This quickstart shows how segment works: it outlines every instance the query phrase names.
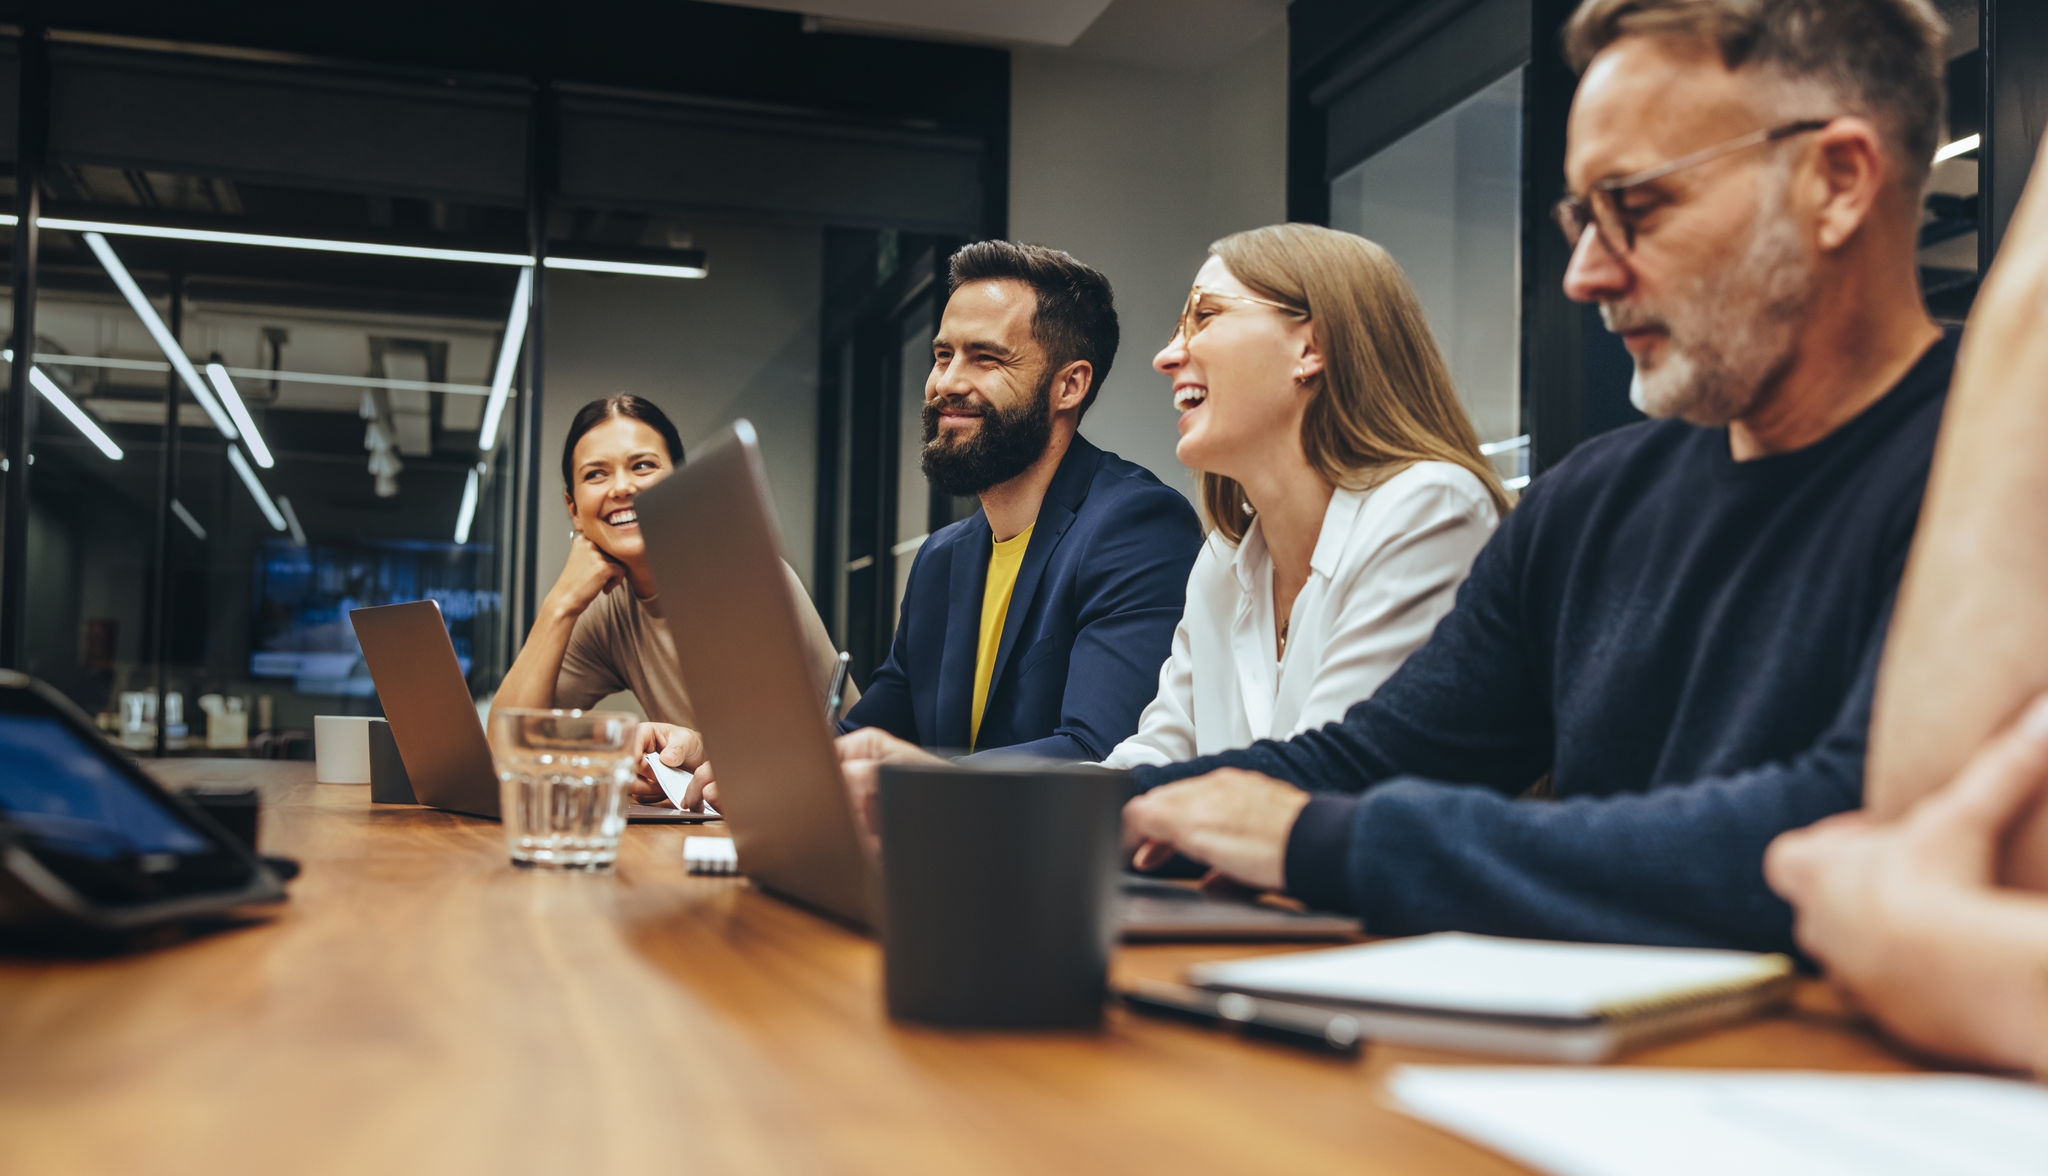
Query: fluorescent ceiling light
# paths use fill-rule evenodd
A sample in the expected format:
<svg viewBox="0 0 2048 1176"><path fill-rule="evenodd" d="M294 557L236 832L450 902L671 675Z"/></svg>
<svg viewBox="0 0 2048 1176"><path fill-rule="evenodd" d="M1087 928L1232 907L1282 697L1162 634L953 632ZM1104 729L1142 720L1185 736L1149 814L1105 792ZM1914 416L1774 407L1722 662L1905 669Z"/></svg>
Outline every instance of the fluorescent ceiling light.
<svg viewBox="0 0 2048 1176"><path fill-rule="evenodd" d="M206 374L213 387L219 394L250 452L259 466L268 469L275 465L274 459L260 435L238 391L222 364L215 362L207 364Z"/></svg>
<svg viewBox="0 0 2048 1176"><path fill-rule="evenodd" d="M78 366L161 373L170 371L170 364L160 361L107 358L75 355L63 353L36 353L33 358L37 364L63 367ZM11 349L0 350L0 357L12 362L13 354Z"/></svg>
<svg viewBox="0 0 2048 1176"><path fill-rule="evenodd" d="M375 377L363 377L266 369L227 367L230 377L285 382L367 388L385 388L395 391L438 392L480 396L488 395L488 385L409 380Z"/></svg>
<svg viewBox="0 0 2048 1176"><path fill-rule="evenodd" d="M287 523L247 462L242 456L240 448L230 444L227 450L229 461L274 530L287 531Z"/></svg>
<svg viewBox="0 0 2048 1176"><path fill-rule="evenodd" d="M304 237L285 235L42 216L37 224L51 230L220 244L304 250L407 259L532 267L535 259L529 254ZM677 278L700 279L708 276L704 266L550 256L544 261L548 268ZM17 226L18 216L0 213L0 226Z"/></svg>
<svg viewBox="0 0 2048 1176"><path fill-rule="evenodd" d="M1981 134L1971 134L1943 146L1936 151L1933 161L1937 164L1977 150L1981 144Z"/></svg>
<svg viewBox="0 0 2048 1176"><path fill-rule="evenodd" d="M533 270L531 266L521 269L479 433L479 448L487 452L494 446L513 375L517 366L529 317Z"/></svg>
<svg viewBox="0 0 2048 1176"><path fill-rule="evenodd" d="M280 369L224 367L231 378L355 387L386 388L397 391L441 392L465 395L488 396L489 385L394 379L301 372ZM85 367L161 373L171 371L170 364L160 361L127 359L59 353L37 353L34 360L39 364L62 367ZM0 351L0 356L11 362L13 353L9 350Z"/></svg>
<svg viewBox="0 0 2048 1176"><path fill-rule="evenodd" d="M285 518L290 533L295 544L301 547L309 546L305 533L288 498L281 495L275 500Z"/></svg>
<svg viewBox="0 0 2048 1176"><path fill-rule="evenodd" d="M468 543L478 498L480 473L482 462L468 471L455 529L454 540L459 545Z"/></svg>
<svg viewBox="0 0 2048 1176"><path fill-rule="evenodd" d="M37 222L40 227L54 230L234 245L296 249L412 259L507 265L532 265L532 257L523 254L301 237L270 234L48 217L40 217ZM0 216L0 225L16 225L19 218L11 214Z"/></svg>
<svg viewBox="0 0 2048 1176"><path fill-rule="evenodd" d="M171 511L188 529L197 539L203 542L207 539L207 532L196 519L180 501L174 498L171 502Z"/></svg>
<svg viewBox="0 0 2048 1176"><path fill-rule="evenodd" d="M692 279L701 279L707 277L707 270L700 266L678 265L578 258L550 255L543 261L546 268L575 271Z"/></svg>
<svg viewBox="0 0 2048 1176"><path fill-rule="evenodd" d="M151 304L142 293L125 267L102 236L88 231L83 238L105 268L163 353L188 387L221 434L232 441L237 435L234 425L196 371Z"/></svg>
<svg viewBox="0 0 2048 1176"><path fill-rule="evenodd" d="M1506 440L1484 443L1479 446L1479 452L1484 456L1491 456L1520 449L1528 446L1530 442L1530 437L1527 433Z"/></svg>
<svg viewBox="0 0 2048 1176"><path fill-rule="evenodd" d="M109 459L119 461L124 457L122 449L109 437L99 424L38 368L32 366L29 371L29 381L70 423L82 433Z"/></svg>
<svg viewBox="0 0 2048 1176"><path fill-rule="evenodd" d="M1517 491L1527 486L1531 479L1531 475L1522 475L1504 480L1502 485L1505 490L1512 491Z"/></svg>

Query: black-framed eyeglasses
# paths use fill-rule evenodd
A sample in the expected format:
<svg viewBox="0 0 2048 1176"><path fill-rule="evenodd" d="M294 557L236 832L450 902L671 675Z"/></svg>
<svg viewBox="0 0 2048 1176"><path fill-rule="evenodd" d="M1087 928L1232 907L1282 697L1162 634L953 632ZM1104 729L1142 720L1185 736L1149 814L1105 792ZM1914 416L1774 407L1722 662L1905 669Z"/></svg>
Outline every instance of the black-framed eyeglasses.
<svg viewBox="0 0 2048 1176"><path fill-rule="evenodd" d="M1742 150L1825 128L1833 119L1802 119L1746 134L1694 152L1646 170L1598 182L1583 196L1569 195L1559 201L1552 212L1555 220L1573 245L1581 241L1588 226L1596 229L1609 250L1620 256L1634 251L1637 219L1624 207L1621 197L1629 190L1677 172Z"/></svg>

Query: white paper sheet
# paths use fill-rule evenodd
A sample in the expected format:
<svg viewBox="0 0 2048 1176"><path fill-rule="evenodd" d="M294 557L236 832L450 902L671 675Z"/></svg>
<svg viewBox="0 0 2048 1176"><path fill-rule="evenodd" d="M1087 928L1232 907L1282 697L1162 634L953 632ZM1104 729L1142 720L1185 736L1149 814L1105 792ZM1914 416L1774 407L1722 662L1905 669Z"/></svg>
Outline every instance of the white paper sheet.
<svg viewBox="0 0 2048 1176"><path fill-rule="evenodd" d="M694 778L694 773L669 767L661 762L659 753L647 753L644 758L652 770L664 793L679 810L685 809L685 790ZM718 811L708 803L700 801L703 812L716 816Z"/></svg>
<svg viewBox="0 0 2048 1176"><path fill-rule="evenodd" d="M1393 1107L1554 1176L1727 1176L1922 1176L2041 1176L2048 1171L2048 1089L2026 1082L1960 1075L1815 1073L1791 1071L1698 1071L1630 1068L1478 1067L1403 1066L1387 1079L1387 1099Z"/></svg>

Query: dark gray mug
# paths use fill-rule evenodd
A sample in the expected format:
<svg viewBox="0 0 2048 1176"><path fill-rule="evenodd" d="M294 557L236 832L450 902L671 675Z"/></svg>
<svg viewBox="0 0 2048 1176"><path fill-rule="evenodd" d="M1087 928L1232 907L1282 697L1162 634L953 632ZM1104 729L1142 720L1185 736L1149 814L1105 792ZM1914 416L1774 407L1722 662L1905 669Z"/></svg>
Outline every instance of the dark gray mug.
<svg viewBox="0 0 2048 1176"><path fill-rule="evenodd" d="M371 786L371 798L374 803L418 804L401 755L385 718L373 718L367 725Z"/></svg>
<svg viewBox="0 0 2048 1176"><path fill-rule="evenodd" d="M1128 792L1125 773L1091 767L1002 767L884 764L878 774L886 1002L891 1017L936 1025L1002 1028L1090 1027L1099 1023L1106 993L1108 959L1114 940L1122 805Z"/></svg>

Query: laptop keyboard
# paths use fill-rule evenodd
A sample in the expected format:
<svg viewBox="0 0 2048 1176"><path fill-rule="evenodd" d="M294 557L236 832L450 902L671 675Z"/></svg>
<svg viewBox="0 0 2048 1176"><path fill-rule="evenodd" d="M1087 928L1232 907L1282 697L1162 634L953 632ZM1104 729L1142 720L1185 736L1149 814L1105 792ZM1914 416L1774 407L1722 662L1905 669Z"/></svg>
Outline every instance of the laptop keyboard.
<svg viewBox="0 0 2048 1176"><path fill-rule="evenodd" d="M1211 895L1193 887L1163 881L1125 876L1121 879L1118 912L1119 920L1127 922L1199 921L1244 922L1248 907L1274 918L1306 917L1283 907L1251 903L1245 900Z"/></svg>

